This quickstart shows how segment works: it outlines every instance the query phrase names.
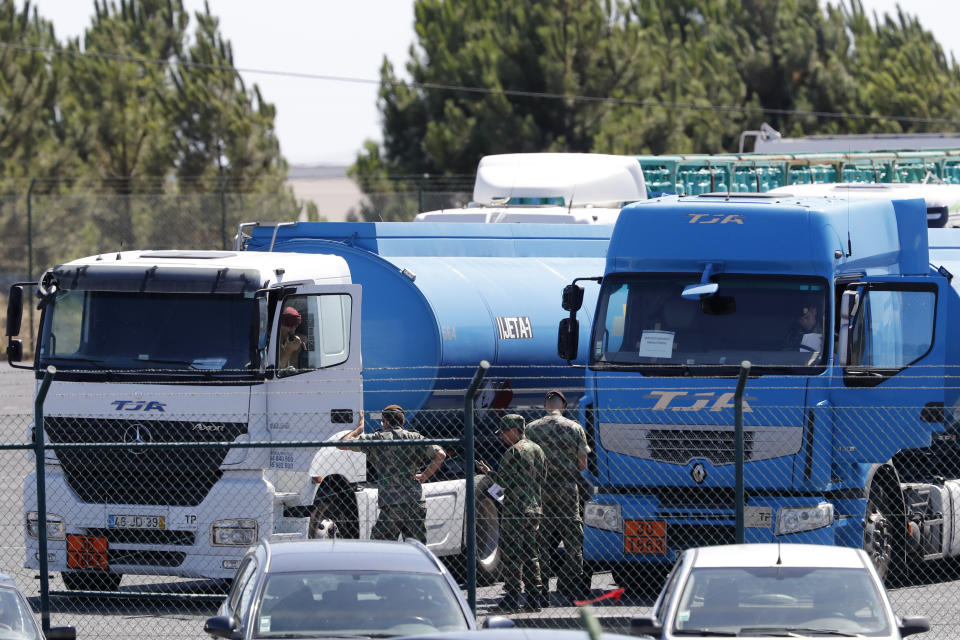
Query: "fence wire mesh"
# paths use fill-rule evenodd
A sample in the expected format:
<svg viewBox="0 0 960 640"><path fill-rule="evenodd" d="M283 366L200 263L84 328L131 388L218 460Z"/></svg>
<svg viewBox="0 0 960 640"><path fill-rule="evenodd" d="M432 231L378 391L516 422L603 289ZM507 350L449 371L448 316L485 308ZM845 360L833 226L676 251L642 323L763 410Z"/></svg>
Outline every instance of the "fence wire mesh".
<svg viewBox="0 0 960 640"><path fill-rule="evenodd" d="M419 369L378 370L379 389L366 389L379 402L360 411L359 396L344 391L327 371L305 385L301 375L274 379L274 386L203 383L156 385L85 385L55 381L44 404L46 512L52 623L76 625L80 637L127 637L141 633L201 638L203 621L215 613L248 546L259 539L370 538L380 511L379 492L388 485L394 497L421 490L426 510L390 509L396 521L424 531L428 545L465 587L464 533L466 476L476 472L477 615L505 614L524 626L579 626L577 603L591 602L605 628L624 632L631 617L649 614L677 554L686 548L736 542L732 378L710 378L691 385L687 378L621 381L600 392L590 407L567 407L566 417L583 422L588 448L585 473L565 476L548 467L538 492L540 509L517 510L495 485L512 486L501 474L507 444L496 432L504 414L517 411L528 423L545 415L537 401L502 403L504 382L494 367L476 402L476 462L463 459L463 397L470 375L462 368L427 375ZM955 637L960 630L959 500L956 425L952 411L928 402L918 405L877 394L878 388L837 387L835 403L808 402L820 392L807 384L772 382L761 376L748 381L744 411L745 541L830 543L863 548L880 558L894 612L899 615L926 615L932 626L926 637ZM1 374L2 406L0 565L39 609L39 547L35 460L31 452L34 374ZM706 582L689 598L688 620L720 601L742 621L758 613L782 622L814 619L824 605L825 589L839 580L797 580L789 597L771 598L768 585L746 574ZM406 427L423 435L425 441L351 441L347 451L335 445L364 418L366 434L379 430L389 396L415 391L445 408L407 408ZM529 368L510 379L514 399L540 397L557 383ZM849 631L872 623L877 613L854 601L829 614L836 629ZM930 386L931 376L903 373L898 385L950 401L950 385ZM526 598L503 605L510 588L502 581L519 561ZM431 467L437 445L446 457L423 485L411 475ZM536 556L548 597L539 600L531 563ZM868 461L887 463L871 476L862 474ZM329 606L318 588L310 601L318 608ZM583 565L573 552L583 544Z"/></svg>

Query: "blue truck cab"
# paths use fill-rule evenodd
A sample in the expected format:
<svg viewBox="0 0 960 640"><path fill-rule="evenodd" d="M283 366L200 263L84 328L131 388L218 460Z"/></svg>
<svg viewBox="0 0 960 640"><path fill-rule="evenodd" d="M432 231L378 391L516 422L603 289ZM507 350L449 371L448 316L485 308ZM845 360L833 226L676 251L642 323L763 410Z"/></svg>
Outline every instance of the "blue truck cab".
<svg viewBox="0 0 960 640"><path fill-rule="evenodd" d="M960 553L960 521L952 505L960 496L952 417L959 395L951 383L960 355L948 328L959 301L951 275L956 272L960 230L927 230L924 200L870 201L749 194L714 194L694 197L666 197L625 206L613 231L590 338L580 416L591 442L586 474L597 490L585 507L584 560L613 567L615 580L628 583L638 565L665 565L686 548L735 542L734 394L741 361L752 363L744 394L744 541L822 543L866 548L882 576L906 564ZM578 327L571 314L578 305L576 283L564 290L564 306L572 316L560 324L560 356L574 360Z"/></svg>

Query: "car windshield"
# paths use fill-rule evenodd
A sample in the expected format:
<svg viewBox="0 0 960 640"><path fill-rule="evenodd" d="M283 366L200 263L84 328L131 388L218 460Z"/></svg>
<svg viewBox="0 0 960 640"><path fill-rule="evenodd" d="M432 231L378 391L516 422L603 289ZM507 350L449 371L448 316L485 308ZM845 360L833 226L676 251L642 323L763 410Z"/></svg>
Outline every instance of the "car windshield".
<svg viewBox="0 0 960 640"><path fill-rule="evenodd" d="M750 360L755 373L807 373L824 367L829 347L826 306L828 289L825 281L819 278L719 275L712 279L720 286L714 295L691 300L681 297L684 288L698 283L700 276L692 273L668 275L619 275L606 278L601 294L592 342L591 368L630 368L652 375L716 375L728 368L735 372L741 361Z"/></svg>
<svg viewBox="0 0 960 640"><path fill-rule="evenodd" d="M0 640L14 639L19 640L43 640L31 611L12 588L2 587L0 591Z"/></svg>
<svg viewBox="0 0 960 640"><path fill-rule="evenodd" d="M781 633L801 635L836 634L888 635L890 630L885 602L870 574L863 569L841 568L766 568L702 568L691 571L683 588L673 622L673 628L677 635L700 635L705 631L746 635L777 635Z"/></svg>
<svg viewBox="0 0 960 640"><path fill-rule="evenodd" d="M213 295L85 291L59 291L54 303L47 307L43 320L38 356L41 369L50 364L68 371L154 372L173 376L180 372L202 373L212 377L232 377L249 374L256 359L256 338L254 331L257 308L254 300L240 295Z"/></svg>
<svg viewBox="0 0 960 640"><path fill-rule="evenodd" d="M441 631L465 631L469 626L452 588L441 575L391 572L333 572L274 573L268 577L253 630L253 637L268 638L272 637L325 636L387 637Z"/></svg>

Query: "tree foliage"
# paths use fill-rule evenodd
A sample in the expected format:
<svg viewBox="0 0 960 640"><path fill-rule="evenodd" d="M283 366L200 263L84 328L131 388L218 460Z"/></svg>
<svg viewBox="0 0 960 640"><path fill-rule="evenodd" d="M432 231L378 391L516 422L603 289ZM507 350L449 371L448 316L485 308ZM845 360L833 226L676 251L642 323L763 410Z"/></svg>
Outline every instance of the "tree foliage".
<svg viewBox="0 0 960 640"><path fill-rule="evenodd" d="M960 122L960 70L916 19L900 9L895 16L869 16L859 0L822 4L817 0L474 0L416 0L416 41L405 67L412 84L400 82L392 62L384 60L378 102L383 124L383 146L367 143L351 170L369 194L419 175L472 173L483 154L541 151L601 152L622 154L735 152L741 132L767 122L787 136L827 133L907 132L955 129L957 124L913 121L913 117ZM412 214L409 206L390 208L372 198L360 215L399 218Z"/></svg>
<svg viewBox="0 0 960 640"><path fill-rule="evenodd" d="M221 36L217 19L206 8L191 18L180 0L95 0L92 20L82 37L58 42L51 26L28 3L18 12L12 0L0 0L0 35L2 42L17 46L0 49L0 167L3 178L23 176L77 178L105 183L117 194L156 189L157 179L180 178L179 188L190 181L230 179L246 190L281 191L288 167L281 156L273 125L276 109L261 97L258 87L247 88L234 68L230 44Z"/></svg>

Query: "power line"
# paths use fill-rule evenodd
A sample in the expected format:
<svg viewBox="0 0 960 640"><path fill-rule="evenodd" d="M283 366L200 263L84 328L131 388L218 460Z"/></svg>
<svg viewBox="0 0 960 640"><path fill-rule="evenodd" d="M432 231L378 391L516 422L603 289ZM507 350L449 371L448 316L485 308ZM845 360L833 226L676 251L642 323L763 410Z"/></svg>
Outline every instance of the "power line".
<svg viewBox="0 0 960 640"><path fill-rule="evenodd" d="M960 120L911 116L769 108L729 105L702 104L580 95L572 95L511 89L496 89L483 87L427 82L414 82L398 80L386 83L393 86L433 91L446 91L472 94L555 100L640 107L659 107L676 109L733 113L786 115L838 119L858 119L874 121L895 121L919 124L939 124L960 127ZM111 53L86 52L50 47L42 47L0 42L0 48L18 51L99 59L163 66L194 68L300 79L374 85L381 85L381 80L377 79L291 71L235 67L188 61L175 61Z"/></svg>

